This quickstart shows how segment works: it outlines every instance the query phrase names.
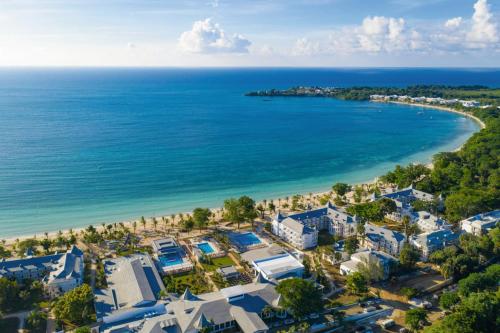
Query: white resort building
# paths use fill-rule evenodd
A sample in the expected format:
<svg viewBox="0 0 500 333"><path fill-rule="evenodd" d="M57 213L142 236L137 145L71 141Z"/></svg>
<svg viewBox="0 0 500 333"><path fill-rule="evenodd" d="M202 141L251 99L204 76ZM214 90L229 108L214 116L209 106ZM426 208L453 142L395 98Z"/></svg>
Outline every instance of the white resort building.
<svg viewBox="0 0 500 333"><path fill-rule="evenodd" d="M365 226L365 236L362 241L362 245L370 249L381 251L385 252L394 256L398 256L405 242L405 236L399 232L388 229L383 227L379 227L375 225L367 223Z"/></svg>
<svg viewBox="0 0 500 333"><path fill-rule="evenodd" d="M414 220L419 229L421 233L431 232L444 229L450 229L451 225L444 220L428 212L424 211L421 211L414 214Z"/></svg>
<svg viewBox="0 0 500 333"><path fill-rule="evenodd" d="M31 257L20 259L14 259L10 260L0 259L0 278L4 277L15 280L21 284L25 279L42 280L43 283L48 293L51 297L55 297L76 287L82 284L83 280L84 266L84 253L74 245L67 252L39 257Z"/></svg>
<svg viewBox="0 0 500 333"><path fill-rule="evenodd" d="M361 265L369 265L368 268L373 263L380 266L382 270L383 274L382 279L387 279L390 273L392 263L398 262L398 259L386 253L380 251L368 250L364 250L351 255L351 259L340 264L340 275L347 275L359 271Z"/></svg>
<svg viewBox="0 0 500 333"><path fill-rule="evenodd" d="M356 233L357 218L340 211L329 202L325 207L291 215L285 216L278 212L272 222L272 232L279 237L299 249L307 249L317 246L318 238L318 232L321 230L327 230L330 234L342 237L347 237Z"/></svg>
<svg viewBox="0 0 500 333"><path fill-rule="evenodd" d="M448 229L443 229L439 230L425 233L414 236L410 239L410 243L418 249L421 253L421 260L426 261L430 254L445 247L453 244L457 242L461 233L455 233Z"/></svg>
<svg viewBox="0 0 500 333"><path fill-rule="evenodd" d="M397 210L393 213L388 215L387 218L396 221L401 221L404 216L409 216L410 218L414 218L414 211L411 204L417 200L425 201L429 202L434 200L434 195L418 190L414 189L412 185L410 187L391 193L385 194L380 197L383 198L387 198L393 200L396 204Z"/></svg>
<svg viewBox="0 0 500 333"><path fill-rule="evenodd" d="M468 219L461 221L461 229L466 232L479 236L485 234L491 229L495 227L500 221L500 210L497 210L485 213L476 215L468 218Z"/></svg>

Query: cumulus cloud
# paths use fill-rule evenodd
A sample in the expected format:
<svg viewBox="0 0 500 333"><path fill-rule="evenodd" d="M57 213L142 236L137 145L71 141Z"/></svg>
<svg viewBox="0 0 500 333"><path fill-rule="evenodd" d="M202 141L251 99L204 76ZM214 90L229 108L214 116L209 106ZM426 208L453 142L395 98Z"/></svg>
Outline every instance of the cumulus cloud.
<svg viewBox="0 0 500 333"><path fill-rule="evenodd" d="M210 18L194 22L191 30L182 33L177 44L182 51L190 53L247 53L251 42L240 34L227 35L218 24L213 22Z"/></svg>
<svg viewBox="0 0 500 333"><path fill-rule="evenodd" d="M484 44L490 43L494 43L498 41L497 26L493 20L493 16L488 5L487 0L478 0L474 6L474 13L472 17L472 25L471 29L467 35L467 40L473 43L477 43L484 46Z"/></svg>
<svg viewBox="0 0 500 333"><path fill-rule="evenodd" d="M474 6L474 12L471 19L466 20L461 17L451 18L439 26L431 25L408 26L407 22L402 18L380 16L366 17L359 25L347 26L330 32L327 38L316 40L305 38L298 39L292 49L292 54L297 55L326 54L344 54L364 52L368 54L418 52L424 53L435 52L463 52L469 50L489 48L494 49L499 49L497 26L488 5L487 0L477 0Z"/></svg>
<svg viewBox="0 0 500 333"><path fill-rule="evenodd" d="M461 18L463 17L457 17L450 19L445 22L445 27L448 28L458 28L461 24L463 19Z"/></svg>

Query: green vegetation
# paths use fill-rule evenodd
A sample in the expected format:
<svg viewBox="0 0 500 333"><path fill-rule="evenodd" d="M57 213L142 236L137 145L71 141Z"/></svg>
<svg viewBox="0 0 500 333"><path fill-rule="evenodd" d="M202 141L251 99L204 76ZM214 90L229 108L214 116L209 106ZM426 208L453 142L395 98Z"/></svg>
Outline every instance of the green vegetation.
<svg viewBox="0 0 500 333"><path fill-rule="evenodd" d="M351 190L351 186L349 184L343 183L337 183L332 186L332 190L339 196L343 196L348 192Z"/></svg>
<svg viewBox="0 0 500 333"><path fill-rule="evenodd" d="M86 284L82 284L81 286L77 287L72 290L67 292L53 302L53 312L59 323L62 323L74 325L83 325L92 322L95 316L93 313L93 295L91 287Z"/></svg>
<svg viewBox="0 0 500 333"><path fill-rule="evenodd" d="M196 294L200 294L212 291L210 286L206 280L204 275L202 272L195 271L172 276L173 275L168 275L163 278L163 281L167 291L180 294L184 292L186 288L189 288L192 293Z"/></svg>
<svg viewBox="0 0 500 333"><path fill-rule="evenodd" d="M344 248L346 252L350 255L351 255L356 252L356 251L358 247L358 241L357 237L353 236L346 238L344 242Z"/></svg>
<svg viewBox="0 0 500 333"><path fill-rule="evenodd" d="M368 291L368 282L364 275L359 272L355 272L350 274L349 274L346 279L346 287L349 292L357 295L365 293Z"/></svg>
<svg viewBox="0 0 500 333"><path fill-rule="evenodd" d="M460 298L457 292L445 292L440 296L439 301L439 306L444 309L446 310L450 310L459 303L460 299Z"/></svg>
<svg viewBox="0 0 500 333"><path fill-rule="evenodd" d="M36 310L30 312L26 320L26 326L28 329L30 333L42 333L46 332L47 314L43 312Z"/></svg>
<svg viewBox="0 0 500 333"><path fill-rule="evenodd" d="M419 295L420 291L418 289L411 287L402 287L400 290L401 294L405 296L408 300L413 298Z"/></svg>
<svg viewBox="0 0 500 333"><path fill-rule="evenodd" d="M396 211L396 205L394 201L387 198L383 198L373 202L363 203L351 206L347 208L347 212L353 215L357 215L363 222L370 221L383 221L386 214L389 214Z"/></svg>
<svg viewBox="0 0 500 333"><path fill-rule="evenodd" d="M43 285L38 281L26 280L22 286L15 281L10 280L6 278L0 278L0 312L7 313L31 308L32 307L43 300Z"/></svg>
<svg viewBox="0 0 500 333"><path fill-rule="evenodd" d="M80 327L76 329L75 329L74 333L90 333L91 331L90 327L86 326L82 326L84 327Z"/></svg>
<svg viewBox="0 0 500 333"><path fill-rule="evenodd" d="M235 264L232 259L228 256L223 256L225 257L215 258L206 257L205 256L206 260L202 260L202 264L203 268L207 271L215 271L217 268L230 266Z"/></svg>
<svg viewBox="0 0 500 333"><path fill-rule="evenodd" d="M446 279L451 277L458 278L463 277L479 267L482 263L496 255L500 251L498 239L499 229L497 226L487 234L480 237L469 234L464 234L460 236L459 247L455 246L450 246L432 253L429 257L430 261L440 266L441 272Z"/></svg>
<svg viewBox="0 0 500 333"><path fill-rule="evenodd" d="M405 324L409 326L409 327L412 331L416 331L420 328L423 323L427 321L427 313L424 309L418 308L414 308L416 309L411 309L406 312L405 317Z"/></svg>
<svg viewBox="0 0 500 333"><path fill-rule="evenodd" d="M193 211L193 217L194 223L200 230L205 229L208 224L209 220L212 215L210 209L206 208L195 208Z"/></svg>
<svg viewBox="0 0 500 333"><path fill-rule="evenodd" d="M402 249L401 249L399 257L400 261L400 266L405 270L412 270L414 269L416 264L420 257L420 253L419 252L416 248L411 245L407 243L405 243Z"/></svg>
<svg viewBox="0 0 500 333"><path fill-rule="evenodd" d="M229 221L236 222L239 230L241 223L248 222L252 223L253 228L253 221L257 216L257 212L255 206L255 201L247 196L243 196L238 199L231 198L224 201L224 218Z"/></svg>
<svg viewBox="0 0 500 333"><path fill-rule="evenodd" d="M314 284L310 281L298 278L292 278L281 281L276 288L276 291L282 296L282 302L281 306L286 309L289 309L295 318L302 317L308 314L321 311L323 307L321 296L321 292L316 288Z"/></svg>

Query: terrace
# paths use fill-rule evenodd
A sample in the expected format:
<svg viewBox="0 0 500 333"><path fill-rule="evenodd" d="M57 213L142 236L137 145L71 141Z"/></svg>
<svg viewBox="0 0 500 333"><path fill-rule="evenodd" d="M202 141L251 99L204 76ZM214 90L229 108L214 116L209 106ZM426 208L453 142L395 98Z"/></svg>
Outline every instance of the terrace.
<svg viewBox="0 0 500 333"><path fill-rule="evenodd" d="M225 256L226 254L217 243L214 239L205 239L203 240L199 240L191 241L191 247L193 254L200 258L203 256L207 256L211 258L217 258Z"/></svg>
<svg viewBox="0 0 500 333"><path fill-rule="evenodd" d="M160 268L161 273L166 274L175 274L189 271L193 269L193 265L183 248L177 244L177 242L172 238L166 238L153 241L152 244L153 249Z"/></svg>

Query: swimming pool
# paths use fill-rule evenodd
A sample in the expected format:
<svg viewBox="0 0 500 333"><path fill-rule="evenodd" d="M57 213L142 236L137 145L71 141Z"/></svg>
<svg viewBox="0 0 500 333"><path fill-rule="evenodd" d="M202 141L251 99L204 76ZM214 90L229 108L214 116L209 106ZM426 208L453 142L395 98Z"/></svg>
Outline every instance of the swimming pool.
<svg viewBox="0 0 500 333"><path fill-rule="evenodd" d="M248 233L234 234L232 238L232 239L237 245L241 246L245 246L245 247L254 245L261 244L261 240L252 232L246 232Z"/></svg>
<svg viewBox="0 0 500 333"><path fill-rule="evenodd" d="M215 251L211 245L207 242L202 242L204 243L198 243L196 246L205 254L210 254L215 252Z"/></svg>
<svg viewBox="0 0 500 333"><path fill-rule="evenodd" d="M184 263L183 262L183 260L181 256L177 253L169 253L171 254L167 254L159 256L159 258L158 258L162 267L167 267L176 265Z"/></svg>

